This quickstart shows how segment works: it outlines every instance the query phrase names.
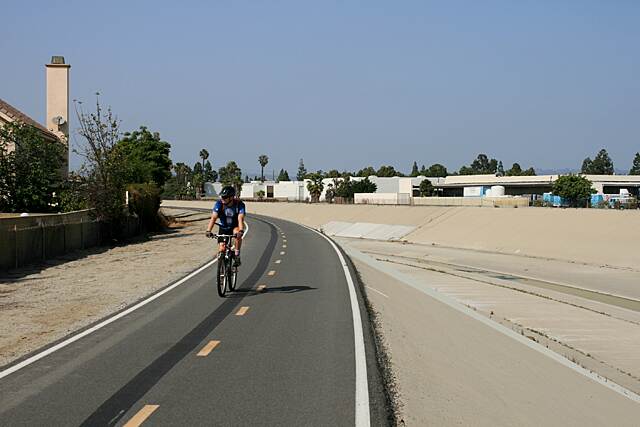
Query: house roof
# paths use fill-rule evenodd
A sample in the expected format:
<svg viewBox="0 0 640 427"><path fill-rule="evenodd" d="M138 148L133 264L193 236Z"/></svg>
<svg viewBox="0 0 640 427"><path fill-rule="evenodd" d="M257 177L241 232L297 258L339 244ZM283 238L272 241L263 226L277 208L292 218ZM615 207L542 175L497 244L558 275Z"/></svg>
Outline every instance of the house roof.
<svg viewBox="0 0 640 427"><path fill-rule="evenodd" d="M6 115L8 117L13 121L19 121L33 126L42 132L47 139L59 140L58 136L36 121L8 103L0 98L0 114Z"/></svg>

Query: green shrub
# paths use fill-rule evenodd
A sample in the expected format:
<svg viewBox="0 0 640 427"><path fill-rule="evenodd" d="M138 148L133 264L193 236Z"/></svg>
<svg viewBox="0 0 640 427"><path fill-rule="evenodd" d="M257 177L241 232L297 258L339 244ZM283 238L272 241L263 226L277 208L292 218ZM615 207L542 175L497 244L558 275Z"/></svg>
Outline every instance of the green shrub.
<svg viewBox="0 0 640 427"><path fill-rule="evenodd" d="M142 226L148 230L152 231L161 229L162 225L161 218L158 213L161 201L160 194L160 190L154 183L147 183L145 184L129 184L127 188L129 195L129 212L139 217Z"/></svg>

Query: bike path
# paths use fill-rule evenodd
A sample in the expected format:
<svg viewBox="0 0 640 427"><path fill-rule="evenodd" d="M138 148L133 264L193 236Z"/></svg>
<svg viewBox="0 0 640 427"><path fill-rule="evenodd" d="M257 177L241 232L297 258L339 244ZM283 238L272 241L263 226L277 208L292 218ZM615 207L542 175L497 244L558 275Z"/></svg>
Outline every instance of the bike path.
<svg viewBox="0 0 640 427"><path fill-rule="evenodd" d="M295 224L280 222L277 229L272 223L254 219L243 252L243 263L239 278L239 291L224 299L218 298L214 284L215 264L175 289L129 315L58 351L0 380L0 417L3 425L123 425L129 421L143 421L145 425L223 425L256 424L354 425L355 401L354 336L347 284L335 250L320 236ZM372 365L369 388L379 393L373 395L372 424L384 424L384 413L371 342L367 341L368 364ZM219 342L206 356L197 356L213 341ZM266 286L261 292L256 291L259 285ZM236 315L243 307L243 316Z"/></svg>

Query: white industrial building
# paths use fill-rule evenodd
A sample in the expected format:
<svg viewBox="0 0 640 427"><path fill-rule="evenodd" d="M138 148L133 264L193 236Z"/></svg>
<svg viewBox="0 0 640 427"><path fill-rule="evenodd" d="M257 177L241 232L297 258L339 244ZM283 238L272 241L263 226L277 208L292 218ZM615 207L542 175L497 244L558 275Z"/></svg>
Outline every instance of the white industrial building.
<svg viewBox="0 0 640 427"><path fill-rule="evenodd" d="M377 187L376 193L356 194L355 203L409 204L418 196L420 183L426 179L430 180L440 198L504 198L522 196L528 198L541 196L545 193L550 192L559 175L526 176L464 175L457 175L444 178L410 177L368 177ZM248 200L261 198L273 200L299 202L309 201L311 196L307 188L308 180L302 181L253 181L242 185L240 197ZM585 175L592 183L598 194L616 194L624 192L638 197L640 189L640 176L618 175ZM205 197L216 197L223 186L219 183L205 183ZM323 178L324 189L320 197L320 201L325 201L325 195L328 188L337 184L342 178ZM363 177L351 177L351 181L361 181Z"/></svg>

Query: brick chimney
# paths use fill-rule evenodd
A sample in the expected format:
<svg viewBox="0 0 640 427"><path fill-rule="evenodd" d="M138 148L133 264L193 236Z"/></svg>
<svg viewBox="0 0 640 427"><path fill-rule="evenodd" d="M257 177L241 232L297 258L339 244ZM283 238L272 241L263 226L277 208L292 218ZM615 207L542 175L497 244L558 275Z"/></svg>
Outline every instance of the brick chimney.
<svg viewBox="0 0 640 427"><path fill-rule="evenodd" d="M46 117L44 125L52 132L58 136L63 143L67 145L66 164L65 170L68 169L68 160L69 152L68 148L69 134L69 73L70 65L66 64L63 56L53 56L50 64L46 64L46 100L47 104Z"/></svg>

